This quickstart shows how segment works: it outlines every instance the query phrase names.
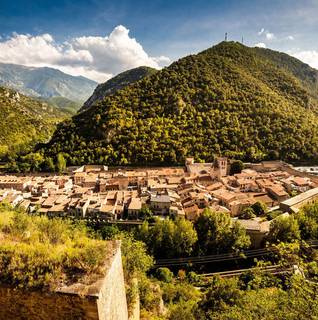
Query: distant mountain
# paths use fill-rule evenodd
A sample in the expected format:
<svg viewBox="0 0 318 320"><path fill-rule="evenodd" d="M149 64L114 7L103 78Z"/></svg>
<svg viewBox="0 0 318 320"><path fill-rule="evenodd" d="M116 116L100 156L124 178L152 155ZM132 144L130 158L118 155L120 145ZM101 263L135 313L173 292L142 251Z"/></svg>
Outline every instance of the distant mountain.
<svg viewBox="0 0 318 320"><path fill-rule="evenodd" d="M63 97L76 102L83 102L90 96L97 85L96 82L80 76L77 77L66 74L56 69L45 67L39 68L22 66L20 65L0 63L0 85L10 87L25 95L44 98Z"/></svg>
<svg viewBox="0 0 318 320"><path fill-rule="evenodd" d="M23 151L27 151L37 143L40 142L47 142L50 138L54 130L57 123L65 119L68 116L64 112L48 104L26 96L8 88L0 87L0 159L9 153L10 154Z"/></svg>
<svg viewBox="0 0 318 320"><path fill-rule="evenodd" d="M248 161L258 161L266 159L281 159L289 161L307 160L318 163L318 71L296 59L284 54L267 49L251 48L235 42L223 42L196 55L190 55L151 75L106 97L99 103L76 115L72 119L60 124L49 142L44 148L37 150L47 156L53 156L62 151L68 164L101 163L112 165L143 164L182 164L186 156L192 155L199 161L212 161L215 155L223 155Z"/></svg>
<svg viewBox="0 0 318 320"><path fill-rule="evenodd" d="M71 114L74 114L79 110L82 105L82 103L80 102L73 101L63 97L58 96L54 96L56 97L46 98L47 99L41 98L44 102L48 102L51 105L59 109L64 112Z"/></svg>
<svg viewBox="0 0 318 320"><path fill-rule="evenodd" d="M100 101L105 97L115 93L115 92L144 78L153 74L159 70L150 67L142 66L121 73L114 77L104 83L98 85L94 91L92 96L86 101L80 111L81 112L87 109L94 104Z"/></svg>

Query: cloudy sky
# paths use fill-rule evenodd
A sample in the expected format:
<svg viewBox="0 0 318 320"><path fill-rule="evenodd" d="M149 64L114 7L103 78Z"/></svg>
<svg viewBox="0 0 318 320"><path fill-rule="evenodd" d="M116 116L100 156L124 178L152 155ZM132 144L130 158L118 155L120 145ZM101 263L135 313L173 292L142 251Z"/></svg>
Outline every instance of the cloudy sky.
<svg viewBox="0 0 318 320"><path fill-rule="evenodd" d="M125 70L142 65L160 68L185 55L198 52L223 40L226 31L230 40L241 41L243 36L245 45L265 47L289 53L318 69L318 0L172 0L168 1L158 0L118 0L114 1L102 0L0 0L0 62L21 64L31 66L50 66L74 75L81 75L102 82Z"/></svg>

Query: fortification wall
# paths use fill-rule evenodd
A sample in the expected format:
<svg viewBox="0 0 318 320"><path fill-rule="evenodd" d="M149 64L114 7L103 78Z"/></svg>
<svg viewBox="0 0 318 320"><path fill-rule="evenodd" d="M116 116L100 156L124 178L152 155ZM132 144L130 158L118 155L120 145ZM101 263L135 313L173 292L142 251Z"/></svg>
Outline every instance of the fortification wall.
<svg viewBox="0 0 318 320"><path fill-rule="evenodd" d="M106 275L91 286L84 288L81 284L62 288L56 292L28 291L7 286L0 285L0 319L9 320L110 320L128 320L128 315L126 298L121 256L120 244L118 241L115 245L115 252L110 260ZM82 292L86 292L85 296Z"/></svg>

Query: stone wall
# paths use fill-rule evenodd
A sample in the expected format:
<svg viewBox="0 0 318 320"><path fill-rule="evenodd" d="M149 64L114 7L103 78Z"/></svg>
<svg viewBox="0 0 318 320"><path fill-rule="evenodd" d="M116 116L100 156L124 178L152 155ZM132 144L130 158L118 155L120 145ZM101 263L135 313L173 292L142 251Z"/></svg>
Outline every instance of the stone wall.
<svg viewBox="0 0 318 320"><path fill-rule="evenodd" d="M75 284L69 287L65 287L61 288L55 292L27 291L6 286L0 286L0 319L11 320L113 320L127 320L128 316L123 273L121 257L120 242L116 241L114 244L113 256L109 258L107 272L104 277L100 279L90 286L86 286L79 284Z"/></svg>

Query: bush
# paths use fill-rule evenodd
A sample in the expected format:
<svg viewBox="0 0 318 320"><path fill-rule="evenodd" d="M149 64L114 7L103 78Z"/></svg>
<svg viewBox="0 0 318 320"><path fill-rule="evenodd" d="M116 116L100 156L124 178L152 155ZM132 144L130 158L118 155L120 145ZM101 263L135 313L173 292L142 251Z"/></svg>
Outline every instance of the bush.
<svg viewBox="0 0 318 320"><path fill-rule="evenodd" d="M174 276L172 272L168 269L170 268L162 267L164 268L158 268L156 271L156 276L158 280L168 283L172 282Z"/></svg>
<svg viewBox="0 0 318 320"><path fill-rule="evenodd" d="M75 225L71 221L58 219L48 219L47 217L39 216L32 217L27 215L22 209L11 209L5 206L1 206L0 209L0 281L15 286L30 288L36 287L37 288L47 287L52 288L59 285L61 281L65 283L71 282L78 278L84 283L91 281L89 274L102 274L103 272L105 259L110 249L107 242L90 238L87 230L82 224Z"/></svg>

